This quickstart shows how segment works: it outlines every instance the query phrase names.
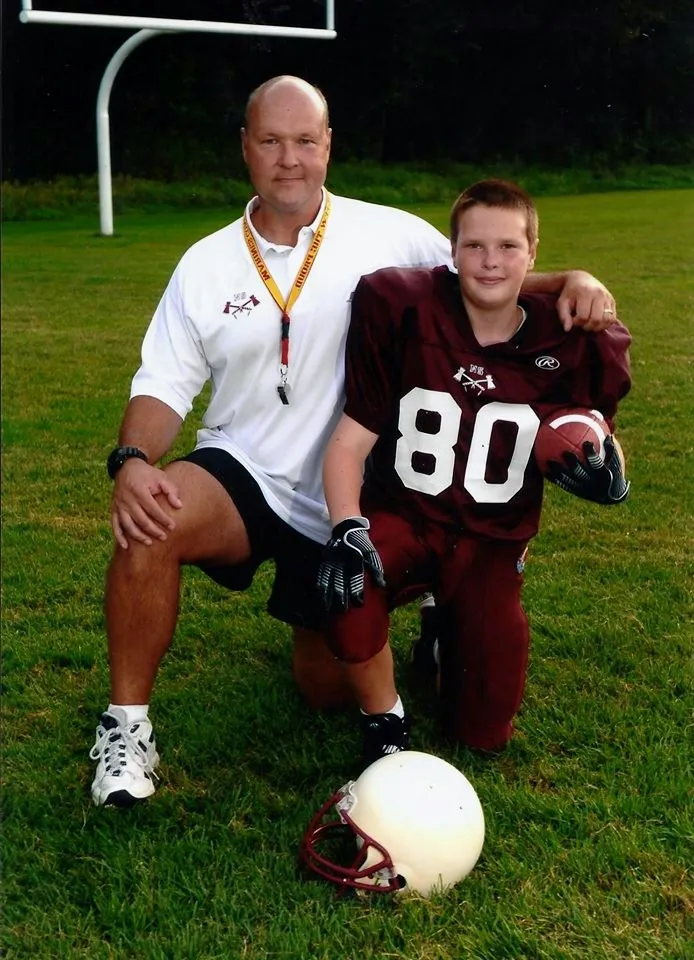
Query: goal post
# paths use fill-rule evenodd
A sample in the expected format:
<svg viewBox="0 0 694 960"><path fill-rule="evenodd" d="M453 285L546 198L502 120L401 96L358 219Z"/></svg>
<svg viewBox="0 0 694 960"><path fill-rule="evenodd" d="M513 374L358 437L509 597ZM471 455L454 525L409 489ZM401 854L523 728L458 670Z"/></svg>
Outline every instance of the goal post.
<svg viewBox="0 0 694 960"><path fill-rule="evenodd" d="M27 24L36 23L59 25L71 25L142 29L150 29L167 32L195 32L267 36L272 37L322 39L334 39L336 35L334 24L334 0L325 0L325 28L311 28L192 19L128 16L109 14L75 13L61 11L33 10L33 0L22 0L22 9L19 15L20 21Z"/></svg>
<svg viewBox="0 0 694 960"><path fill-rule="evenodd" d="M131 52L152 37L167 33L200 33L311 39L335 39L336 35L334 23L334 0L325 0L325 28L315 28L152 17L138 17L107 14L76 13L33 9L33 0L22 0L22 9L18 17L22 23L30 24L34 23L69 26L91 26L137 30L115 52L104 71L97 96L96 115L97 160L99 195L100 231L103 236L113 236L113 214L109 107L111 91L118 71Z"/></svg>

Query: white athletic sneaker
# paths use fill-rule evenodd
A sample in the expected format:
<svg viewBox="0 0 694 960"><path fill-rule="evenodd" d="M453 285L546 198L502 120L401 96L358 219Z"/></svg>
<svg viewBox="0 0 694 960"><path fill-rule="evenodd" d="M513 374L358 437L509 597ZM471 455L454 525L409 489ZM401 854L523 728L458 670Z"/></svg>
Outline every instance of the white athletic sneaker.
<svg viewBox="0 0 694 960"><path fill-rule="evenodd" d="M125 712L119 708L114 707L102 715L96 734L96 741L90 752L90 758L99 762L91 789L93 801L97 805L112 805L122 807L129 807L153 794L155 788L153 780L158 778L154 770L160 761L151 724L147 719L127 724Z"/></svg>

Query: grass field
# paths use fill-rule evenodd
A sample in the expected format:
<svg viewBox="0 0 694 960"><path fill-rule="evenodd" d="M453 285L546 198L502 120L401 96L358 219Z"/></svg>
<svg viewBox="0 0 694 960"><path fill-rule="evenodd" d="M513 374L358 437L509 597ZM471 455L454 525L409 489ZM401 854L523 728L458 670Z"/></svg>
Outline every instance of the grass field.
<svg viewBox="0 0 694 960"><path fill-rule="evenodd" d="M539 270L583 265L610 285L633 335L634 389L621 408L619 427L633 485L631 500L617 510L595 507L548 489L543 525L528 562L525 601L534 635L528 686L512 746L499 760L486 762L442 745L421 701L415 703L416 745L458 763L476 787L485 811L488 837L479 864L462 885L431 900L335 899L332 888L297 873L296 846L314 810L351 773L357 744L351 716L315 716L300 703L290 682L288 630L264 614L270 571L265 568L248 594L228 596L196 571L186 573L178 633L160 674L151 712L163 758L160 789L150 802L129 812L93 808L88 789L93 770L87 755L108 690L103 633L102 583L111 548L105 456L113 446L144 329L173 266L186 245L235 215L204 213L121 217L110 241L94 236L94 219L67 223L9 224L4 229L3 402L3 723L4 811L3 945L5 958L112 960L338 960L498 960L683 960L694 957L692 739L692 544L694 537L694 278L694 191L656 191L541 199ZM401 671L418 621L408 608L394 618L393 640ZM445 229L447 209L428 206L417 211ZM193 421L186 425L177 451L191 444Z"/></svg>

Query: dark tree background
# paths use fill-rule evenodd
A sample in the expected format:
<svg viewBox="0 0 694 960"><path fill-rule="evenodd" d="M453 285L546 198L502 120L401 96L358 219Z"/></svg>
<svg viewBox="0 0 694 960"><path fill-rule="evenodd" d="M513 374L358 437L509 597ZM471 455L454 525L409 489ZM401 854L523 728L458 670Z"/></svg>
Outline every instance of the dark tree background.
<svg viewBox="0 0 694 960"><path fill-rule="evenodd" d="M114 84L110 106L114 172L168 179L239 171L238 131L246 98L253 86L278 73L295 73L321 86L330 102L335 159L366 158L378 161L490 161L500 158L542 164L642 162L689 163L694 140L694 10L691 0L602 0L597 4L572 0L469 0L336 0L337 40L324 41L195 34L165 35L150 39L127 59ZM95 106L99 82L110 57L133 30L19 24L20 0L3 3L4 88L3 179L29 179L96 171ZM133 0L39 0L38 8L324 26L323 0L151 0L146 4Z"/></svg>

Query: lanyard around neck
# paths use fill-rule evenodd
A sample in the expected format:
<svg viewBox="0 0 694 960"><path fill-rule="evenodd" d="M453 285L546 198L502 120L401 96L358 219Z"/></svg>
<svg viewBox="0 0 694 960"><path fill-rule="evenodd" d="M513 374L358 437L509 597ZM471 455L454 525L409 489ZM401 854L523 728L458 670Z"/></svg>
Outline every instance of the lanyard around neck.
<svg viewBox="0 0 694 960"><path fill-rule="evenodd" d="M252 260L266 288L281 311L280 345L280 380L277 389L282 404L288 404L288 383L290 311L298 298L313 265L324 237L327 222L331 207L331 195L326 192L326 201L324 211L309 248L290 290L288 297L284 299L261 254L252 232L245 211L243 218L243 230L244 238Z"/></svg>

